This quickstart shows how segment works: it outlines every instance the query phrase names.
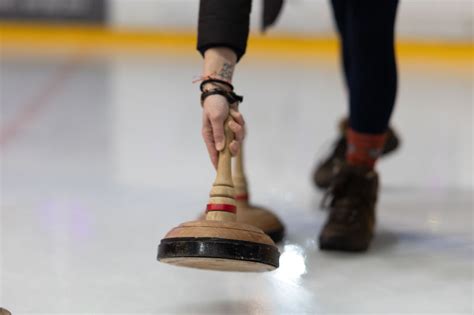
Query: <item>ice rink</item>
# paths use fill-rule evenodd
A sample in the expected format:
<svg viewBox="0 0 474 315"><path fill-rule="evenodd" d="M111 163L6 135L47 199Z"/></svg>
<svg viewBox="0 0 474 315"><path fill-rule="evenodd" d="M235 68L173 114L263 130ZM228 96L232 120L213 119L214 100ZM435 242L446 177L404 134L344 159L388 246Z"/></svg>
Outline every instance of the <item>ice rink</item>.
<svg viewBox="0 0 474 315"><path fill-rule="evenodd" d="M346 111L345 91L337 60L330 58L291 60L247 55L237 69L234 81L238 91L246 97L240 109L247 121L248 133L245 147L246 167L253 201L274 210L286 223L287 236L279 247L282 253L279 270L264 274L223 273L179 268L156 262L156 246L167 231L181 222L194 219L203 211L214 176L200 133L201 110L197 85L190 82L201 72L201 58L197 53L181 54L136 55L132 54L86 55L69 54L38 55L31 52L22 56L3 54L0 62L1 80L1 285L0 304L16 314L36 313L137 314L386 314L414 313L473 314L473 142L472 63L462 66L430 62L402 60L400 64L400 83L397 105L392 121L402 140L400 150L378 163L382 184L378 213L377 235L369 252L365 254L330 253L318 251L317 236L326 214L318 208L323 195L311 183L311 173L318 160L326 154L337 132L336 124Z"/></svg>

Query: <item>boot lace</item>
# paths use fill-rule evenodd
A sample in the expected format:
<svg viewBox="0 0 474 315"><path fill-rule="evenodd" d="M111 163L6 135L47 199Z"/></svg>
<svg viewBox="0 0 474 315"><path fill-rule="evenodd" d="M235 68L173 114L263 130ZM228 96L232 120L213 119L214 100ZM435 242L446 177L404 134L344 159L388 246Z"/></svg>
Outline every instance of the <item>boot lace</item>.
<svg viewBox="0 0 474 315"><path fill-rule="evenodd" d="M331 219L340 222L354 223L361 214L360 208L361 209L369 208L372 201L371 195L368 188L367 179L363 176L352 171L345 167L343 167L334 179L331 185L325 193L321 202L321 207L331 209Z"/></svg>

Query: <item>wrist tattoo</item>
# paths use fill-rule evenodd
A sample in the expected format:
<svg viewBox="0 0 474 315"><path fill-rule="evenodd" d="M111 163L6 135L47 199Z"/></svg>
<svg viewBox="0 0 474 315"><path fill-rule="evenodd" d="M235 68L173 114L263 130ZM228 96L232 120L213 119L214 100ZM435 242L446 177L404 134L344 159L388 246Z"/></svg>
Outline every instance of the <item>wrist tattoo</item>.
<svg viewBox="0 0 474 315"><path fill-rule="evenodd" d="M224 63L221 70L218 73L219 76L228 81L231 81L233 73L234 67L235 66L229 63Z"/></svg>

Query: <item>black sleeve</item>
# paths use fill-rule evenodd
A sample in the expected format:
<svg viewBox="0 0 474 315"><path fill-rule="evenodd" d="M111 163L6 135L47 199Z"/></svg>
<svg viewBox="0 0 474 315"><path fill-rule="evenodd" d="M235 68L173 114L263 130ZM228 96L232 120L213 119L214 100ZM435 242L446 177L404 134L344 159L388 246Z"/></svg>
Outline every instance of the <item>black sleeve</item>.
<svg viewBox="0 0 474 315"><path fill-rule="evenodd" d="M199 10L198 31L197 48L202 55L208 49L212 47L227 47L235 51L238 61L243 56L246 50L247 42L249 31L249 22L251 7L251 0L201 0Z"/></svg>

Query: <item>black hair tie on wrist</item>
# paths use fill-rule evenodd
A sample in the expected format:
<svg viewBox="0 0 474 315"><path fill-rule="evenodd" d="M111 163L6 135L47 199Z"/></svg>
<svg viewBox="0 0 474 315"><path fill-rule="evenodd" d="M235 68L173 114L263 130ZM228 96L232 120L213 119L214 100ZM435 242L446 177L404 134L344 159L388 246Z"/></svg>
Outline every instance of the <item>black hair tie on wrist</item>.
<svg viewBox="0 0 474 315"><path fill-rule="evenodd" d="M204 92L204 85L208 83L217 83L222 84L228 87L232 92L234 89L234 88L232 84L224 80L213 78L209 78L207 79L202 81L200 85L200 91L203 92Z"/></svg>
<svg viewBox="0 0 474 315"><path fill-rule="evenodd" d="M231 105L235 103L241 103L243 100L243 96L238 95L232 91L228 91L221 89L212 89L207 91L203 91L201 95L201 105L208 96L213 95L221 95L225 97L229 103Z"/></svg>

